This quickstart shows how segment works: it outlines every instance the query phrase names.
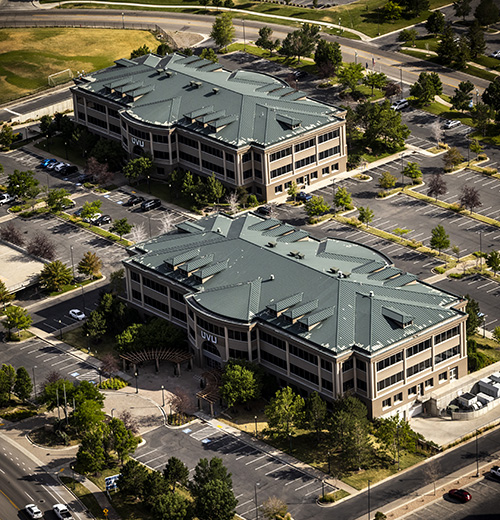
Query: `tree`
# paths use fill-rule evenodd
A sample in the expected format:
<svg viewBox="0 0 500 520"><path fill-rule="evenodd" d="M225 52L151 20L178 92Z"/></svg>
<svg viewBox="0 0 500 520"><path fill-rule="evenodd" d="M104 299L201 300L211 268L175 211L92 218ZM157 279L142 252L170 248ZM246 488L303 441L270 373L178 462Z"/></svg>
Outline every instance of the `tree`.
<svg viewBox="0 0 500 520"><path fill-rule="evenodd" d="M402 92L402 90L400 84L395 82L389 81L384 88L384 96L387 98L391 98L395 96L400 96Z"/></svg>
<svg viewBox="0 0 500 520"><path fill-rule="evenodd" d="M110 231L119 235L120 239L122 239L123 235L125 235L131 232L131 231L134 226L128 222L127 218L123 218L121 219L115 220L110 230Z"/></svg>
<svg viewBox="0 0 500 520"><path fill-rule="evenodd" d="M101 408L101 404L98 402L90 400L85 400L73 411L72 418L72 423L79 432L92 431L104 421L105 415Z"/></svg>
<svg viewBox="0 0 500 520"><path fill-rule="evenodd" d="M171 46L167 43L166 42L162 42L157 48L156 53L157 54L161 56L164 56L173 52L173 50ZM208 0L204 0L200 1L200 4L205 6L208 4Z"/></svg>
<svg viewBox="0 0 500 520"><path fill-rule="evenodd" d="M306 213L310 217L318 216L322 215L330 210L330 206L325 202L323 196L311 196L313 197L309 200L304 203Z"/></svg>
<svg viewBox="0 0 500 520"><path fill-rule="evenodd" d="M327 77L335 75L342 62L342 54L340 44L337 42L329 42L323 39L320 39L317 44L314 56L314 60L322 76Z"/></svg>
<svg viewBox="0 0 500 520"><path fill-rule="evenodd" d="M465 297L467 303L465 311L468 315L466 326L466 333L467 337L470 337L477 333L477 329L483 324L484 320L484 316L480 309L478 302L472 298L467 294Z"/></svg>
<svg viewBox="0 0 500 520"><path fill-rule="evenodd" d="M389 21L399 20L401 17L403 12L403 8L396 2L392 0L388 0L380 10L384 20Z"/></svg>
<svg viewBox="0 0 500 520"><path fill-rule="evenodd" d="M435 174L429 179L428 184L427 195L430 197L435 197L437 202L438 197L447 193L447 187L446 182L442 174Z"/></svg>
<svg viewBox="0 0 500 520"><path fill-rule="evenodd" d="M124 291L125 287L125 283L124 270L123 268L113 271L110 275L110 285L112 294L117 295L122 295Z"/></svg>
<svg viewBox="0 0 500 520"><path fill-rule="evenodd" d="M116 336L117 350L120 352L126 352L132 350L132 346L134 345L139 334L140 329L144 326L140 323L134 323L125 329L123 332Z"/></svg>
<svg viewBox="0 0 500 520"><path fill-rule="evenodd" d="M113 178L113 172L121 171L125 158L125 154L120 142L103 138L100 138L92 149L91 153L91 157L87 163L86 171L88 175L92 175L96 177L96 181L100 184L104 184ZM106 168L94 171L93 172L89 164L91 160L94 164L96 160L100 165Z"/></svg>
<svg viewBox="0 0 500 520"><path fill-rule="evenodd" d="M92 432L87 432L83 435L76 458L77 467L80 472L97 474L104 469L106 461L105 452L103 444L103 438L102 431L90 431Z"/></svg>
<svg viewBox="0 0 500 520"><path fill-rule="evenodd" d="M457 147L450 147L443 157L444 167L445 171L451 171L464 161L464 158L460 152Z"/></svg>
<svg viewBox="0 0 500 520"><path fill-rule="evenodd" d="M459 17L463 17L462 18L464 22L467 15L468 16L471 11L470 0L456 0L453 4L453 8L455 12L455 16Z"/></svg>
<svg viewBox="0 0 500 520"><path fill-rule="evenodd" d="M476 188L472 186L464 185L461 190L459 201L462 206L469 209L472 214L475 208L480 207L482 204L480 200L479 192Z"/></svg>
<svg viewBox="0 0 500 520"><path fill-rule="evenodd" d="M117 483L120 493L137 498L144 496L144 487L148 475L148 471L146 467L134 459L130 459L121 469Z"/></svg>
<svg viewBox="0 0 500 520"><path fill-rule="evenodd" d="M478 139L474 138L473 137L470 141L469 146L470 151L476 154L476 160L477 160L479 155L483 150L483 148Z"/></svg>
<svg viewBox="0 0 500 520"><path fill-rule="evenodd" d="M440 121L436 119L430 126L430 129L431 135L434 139L436 141L436 145L439 146L442 140L444 134L444 130L443 129Z"/></svg>
<svg viewBox="0 0 500 520"><path fill-rule="evenodd" d="M29 375L25 367L22 366L17 369L14 387L14 392L21 401L26 401L30 396L33 390L33 384Z"/></svg>
<svg viewBox="0 0 500 520"><path fill-rule="evenodd" d="M92 202L85 202L83 206L80 214L80 218L84 220L90 220L94 219L96 215L99 211L102 203L101 200L96 200Z"/></svg>
<svg viewBox="0 0 500 520"><path fill-rule="evenodd" d="M487 266L493 270L495 276L496 276L498 271L500 271L500 254L497 250L492 250L488 255L486 261Z"/></svg>
<svg viewBox="0 0 500 520"><path fill-rule="evenodd" d="M494 328L492 335L494 340L498 343L500 343L500 326L498 326Z"/></svg>
<svg viewBox="0 0 500 520"><path fill-rule="evenodd" d="M46 381L41 397L43 402L47 405L48 412L54 409L64 405L64 394L66 394L66 401L69 402L73 397L75 389L73 383L65 379L61 379L59 373L53 373L53 381ZM67 410L65 406L64 411L66 418L67 416Z"/></svg>
<svg viewBox="0 0 500 520"><path fill-rule="evenodd" d="M11 126L7 124L3 124L0 129L0 146L7 148L9 148L12 143L14 140L14 134Z"/></svg>
<svg viewBox="0 0 500 520"><path fill-rule="evenodd" d="M287 34L282 43L280 54L290 57L296 57L299 64L301 57L307 57L311 55L320 39L320 26L313 24L304 23L300 29Z"/></svg>
<svg viewBox="0 0 500 520"><path fill-rule="evenodd" d="M11 243L19 246L23 246L24 242L24 238L22 233L12 222L8 222L4 227L0 228L0 238Z"/></svg>
<svg viewBox="0 0 500 520"><path fill-rule="evenodd" d="M481 0L479 4L476 8L474 14L475 17L480 24L484 26L488 26L495 23L499 21L500 17L500 11L497 5L494 0Z"/></svg>
<svg viewBox="0 0 500 520"><path fill-rule="evenodd" d="M140 47L132 51L131 54L130 59L132 59L145 55L149 54L151 52L149 48L148 48L146 44L145 44Z"/></svg>
<svg viewBox="0 0 500 520"><path fill-rule="evenodd" d="M164 470L163 471L163 475L167 483L172 486L172 490L174 493L177 482L184 486L186 486L188 482L189 475L189 471L185 464L179 459L175 457L170 457L168 460Z"/></svg>
<svg viewBox="0 0 500 520"><path fill-rule="evenodd" d="M425 27L428 33L436 35L440 34L444 30L445 24L445 16L439 11L433 11L429 16L425 24Z"/></svg>
<svg viewBox="0 0 500 520"><path fill-rule="evenodd" d="M349 89L354 93L358 84L364 77L363 70L363 66L361 63L357 64L355 63L349 62L339 68L338 75L338 80L344 89Z"/></svg>
<svg viewBox="0 0 500 520"><path fill-rule="evenodd" d="M352 197L345 187L339 187L336 191L334 198L334 205L344 210L348 209L352 203Z"/></svg>
<svg viewBox="0 0 500 520"><path fill-rule="evenodd" d="M83 402L88 401L92 401L98 403L102 409L104 402L104 396L94 384L84 380L79 383L75 388L72 396L75 401L76 407L79 407Z"/></svg>
<svg viewBox="0 0 500 520"><path fill-rule="evenodd" d="M155 520L188 520L189 516L189 501L181 495L176 493L170 493L168 494L161 494L151 499L150 503Z"/></svg>
<svg viewBox="0 0 500 520"><path fill-rule="evenodd" d="M270 430L277 436L285 439L294 433L296 427L302 423L304 416L305 401L300 395L295 394L291 388L287 386L286 388L277 391L275 397L272 398L269 405L265 409L265 413L267 417Z"/></svg>
<svg viewBox="0 0 500 520"><path fill-rule="evenodd" d="M219 48L219 49L223 49L229 45L234 37L235 31L232 20L232 17L230 13L222 13L216 17L211 29L210 36L214 41Z"/></svg>
<svg viewBox="0 0 500 520"><path fill-rule="evenodd" d="M442 63L449 66L454 62L457 51L457 44L455 40L455 34L452 29L451 25L447 25L443 33L442 32L441 40L438 44L436 51L439 58Z"/></svg>
<svg viewBox="0 0 500 520"><path fill-rule="evenodd" d="M373 72L369 72L363 79L363 84L367 85L367 86L371 87L371 95L373 96L375 88L379 89L383 89L383 88L387 83L388 79L386 75L382 73Z"/></svg>
<svg viewBox="0 0 500 520"><path fill-rule="evenodd" d="M145 241L148 237L145 226L142 222L141 224L133 226L131 237L131 241L135 243L139 243Z"/></svg>
<svg viewBox="0 0 500 520"><path fill-rule="evenodd" d="M195 500L203 497L204 489L209 482L216 480L218 480L224 483L228 488L232 488L232 480L231 475L223 464L222 458L214 457L209 461L205 458L201 458L194 470L193 478L189 484L189 488Z"/></svg>
<svg viewBox="0 0 500 520"><path fill-rule="evenodd" d="M7 393L7 400L10 401L11 399L11 395L14 389L16 380L16 372L13 366L9 364L2 364L1 370L2 376L2 385L4 393Z"/></svg>
<svg viewBox="0 0 500 520"><path fill-rule="evenodd" d="M470 107L472 100L472 95L474 88L474 84L469 81L463 81L459 83L458 88L455 89L453 97L451 99L451 104L454 109L463 111L468 109Z"/></svg>
<svg viewBox="0 0 500 520"><path fill-rule="evenodd" d="M88 157L84 171L86 175L91 181L101 185L105 185L111 182L114 176L114 175L109 169L107 163L103 163L99 161L94 157Z"/></svg>
<svg viewBox="0 0 500 520"><path fill-rule="evenodd" d="M99 311L93 310L90 314L84 326L84 331L94 342L98 342L105 334L107 329L106 321L103 315Z"/></svg>
<svg viewBox="0 0 500 520"><path fill-rule="evenodd" d="M450 245L449 235L445 231L444 227L442 225L438 225L432 229L431 234L430 245L433 249L437 249L439 254L440 254L442 250L449 249Z"/></svg>
<svg viewBox="0 0 500 520"><path fill-rule="evenodd" d="M34 176L34 172L30 171L20 171L16 169L13 173L8 176L8 182L7 191L9 194L17 196L21 198L25 197L31 188L38 186L39 182Z"/></svg>
<svg viewBox="0 0 500 520"><path fill-rule="evenodd" d="M134 452L138 445L139 439L134 436L133 432L126 428L123 422L117 418L113 418L109 424L109 428L112 440L113 449L118 456L121 465L123 466L125 458Z"/></svg>
<svg viewBox="0 0 500 520"><path fill-rule="evenodd" d="M494 81L491 81L488 87L484 91L482 95L482 99L484 103L494 110L498 112L500 109L500 78L496 77Z"/></svg>
<svg viewBox="0 0 500 520"><path fill-rule="evenodd" d="M399 4L405 8L405 14L410 17L419 16L421 12L427 11L430 7L430 0L399 0Z"/></svg>
<svg viewBox="0 0 500 520"><path fill-rule="evenodd" d="M127 179L132 182L140 178L140 177L148 175L151 171L153 166L152 160L148 157L142 156L144 157L139 157L129 160L123 169L123 173Z"/></svg>
<svg viewBox="0 0 500 520"><path fill-rule="evenodd" d="M279 498L275 496L271 496L264 501L261 506L260 511L266 520L272 520L283 519L287 513L288 508L285 502Z"/></svg>
<svg viewBox="0 0 500 520"><path fill-rule="evenodd" d="M391 455L392 459L396 461L396 455L399 464L399 450L408 450L412 451L415 447L417 436L405 419L397 414L388 418L378 419L376 424L377 428L375 434L377 438Z"/></svg>
<svg viewBox="0 0 500 520"><path fill-rule="evenodd" d="M327 413L327 407L326 403L317 392L312 392L308 398L306 403L305 414L305 418L308 428L315 431L317 436L318 440L326 423Z"/></svg>
<svg viewBox="0 0 500 520"><path fill-rule="evenodd" d="M467 38L463 36L461 36L458 41L455 55L454 66L459 69L464 69L471 57L471 50L469 46L469 42Z"/></svg>
<svg viewBox="0 0 500 520"><path fill-rule="evenodd" d="M213 48L205 47L200 54L200 58L208 60L213 62L214 63L218 63L218 57L216 53Z"/></svg>
<svg viewBox="0 0 500 520"><path fill-rule="evenodd" d="M471 115L473 124L482 135L486 135L486 133L490 120L492 116L492 111L491 107L485 104L480 102L475 105L472 110Z"/></svg>
<svg viewBox="0 0 500 520"><path fill-rule="evenodd" d="M49 191L46 202L51 212L61 212L70 201L69 197L69 193L66 189L63 188L59 189L54 189Z"/></svg>
<svg viewBox="0 0 500 520"><path fill-rule="evenodd" d="M215 202L219 203L220 200L223 196L225 192L225 189L222 183L216 178L213 172L212 175L207 178L205 191L207 197L210 202Z"/></svg>
<svg viewBox="0 0 500 520"><path fill-rule="evenodd" d="M95 278L99 278L101 275L102 262L96 253L88 251L84 255L82 259L79 263L77 268L78 272L87 276Z"/></svg>
<svg viewBox="0 0 500 520"><path fill-rule="evenodd" d="M480 55L483 54L486 48L486 45L484 37L484 32L482 29L480 24L476 18L468 29L467 34L467 39L469 46L470 56L475 59Z"/></svg>
<svg viewBox="0 0 500 520"><path fill-rule="evenodd" d="M404 167L402 172L404 176L408 177L412 180L414 184L417 183L422 176L422 172L417 162L408 162L406 166Z"/></svg>
<svg viewBox="0 0 500 520"><path fill-rule="evenodd" d="M198 520L232 520L235 515L235 509L238 502L235 497L232 488L220 480L216 479L207 483L203 488L203 495L196 497L194 503L194 510Z"/></svg>
<svg viewBox="0 0 500 520"><path fill-rule="evenodd" d="M238 362L230 361L225 365L222 377L222 383L220 389L221 395L229 408L231 408L238 403L246 403L251 400L260 398L260 388L259 381L254 372Z"/></svg>
<svg viewBox="0 0 500 520"><path fill-rule="evenodd" d="M435 96L442 94L442 83L438 74L434 72L429 73L421 72L416 83L413 84L410 89L410 94L416 98L416 103L420 106L426 105L433 101Z"/></svg>
<svg viewBox="0 0 500 520"><path fill-rule="evenodd" d="M396 177L391 174L387 171L383 171L378 181L379 186L383 189L389 189L394 187L397 181Z"/></svg>
<svg viewBox="0 0 500 520"><path fill-rule="evenodd" d="M366 208L361 206L357 209L359 210L358 220L362 223L366 225L368 228L368 224L373 220L374 216L374 212L367 206Z"/></svg>
<svg viewBox="0 0 500 520"><path fill-rule="evenodd" d="M27 245L27 252L32 255L49 260L54 260L56 253L56 246L45 234L41 233L37 233Z"/></svg>
<svg viewBox="0 0 500 520"><path fill-rule="evenodd" d="M2 322L3 327L8 331L8 337L11 338L11 330L16 329L20 332L26 330L30 327L32 323L32 319L27 310L21 307L12 305L6 308L5 313L6 318Z"/></svg>
<svg viewBox="0 0 500 520"><path fill-rule="evenodd" d="M269 26L264 26L259 29L259 38L255 41L255 45L265 50L269 50L270 56L272 56L273 51L279 47L280 42L279 38L273 41L272 38L273 31Z"/></svg>
<svg viewBox="0 0 500 520"><path fill-rule="evenodd" d="M72 269L59 260L56 260L48 264L45 264L40 274L40 283L43 288L50 292L58 292L66 285L70 284L73 278Z"/></svg>
<svg viewBox="0 0 500 520"><path fill-rule="evenodd" d="M5 312L6 304L9 303L15 299L15 293L10 292L7 288L5 284L1 279L0 282L0 303L3 307L3 309Z"/></svg>
<svg viewBox="0 0 500 520"><path fill-rule="evenodd" d="M398 39L398 40L402 41L408 44L408 43L413 47L415 46L415 42L418 36L418 32L414 29L405 29L400 32Z"/></svg>
<svg viewBox="0 0 500 520"><path fill-rule="evenodd" d="M299 192L299 189L295 180L291 181L290 185L287 191L288 195L295 201L297 196Z"/></svg>

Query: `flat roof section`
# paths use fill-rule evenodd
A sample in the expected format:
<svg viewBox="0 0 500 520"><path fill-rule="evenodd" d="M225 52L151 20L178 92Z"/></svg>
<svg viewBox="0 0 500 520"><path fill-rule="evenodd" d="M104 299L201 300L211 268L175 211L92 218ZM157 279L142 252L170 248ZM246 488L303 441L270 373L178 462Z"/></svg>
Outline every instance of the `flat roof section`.
<svg viewBox="0 0 500 520"><path fill-rule="evenodd" d="M9 292L14 292L28 286L32 285L37 282L39 273L43 268L45 264L40 260L38 260L12 245L0 241L0 280L4 282Z"/></svg>

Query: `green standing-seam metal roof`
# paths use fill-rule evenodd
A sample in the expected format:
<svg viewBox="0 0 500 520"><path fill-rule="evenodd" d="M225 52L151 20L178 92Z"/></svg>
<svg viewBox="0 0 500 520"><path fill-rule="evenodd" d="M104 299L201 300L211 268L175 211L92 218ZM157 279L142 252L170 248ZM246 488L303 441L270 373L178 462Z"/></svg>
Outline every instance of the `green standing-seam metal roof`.
<svg viewBox="0 0 500 520"><path fill-rule="evenodd" d="M304 93L294 91L286 82L271 75L243 70L231 72L218 65L195 56L187 57L175 53L163 57L151 54L130 60L125 59L117 60L113 66L76 79L74 90L82 90L116 103L128 118L161 128L180 127L235 147L243 147L252 144L264 147L274 145L314 129L337 122L343 122L345 111L338 107L309 99Z"/></svg>
<svg viewBox="0 0 500 520"><path fill-rule="evenodd" d="M394 267L387 256L367 246L336 238L316 239L306 232L301 243L294 242L295 228L274 219L265 219L253 213L234 217L219 213L197 221L195 226L179 225L177 232L157 237L128 249L132 255L125 263L185 287L188 292L186 299L215 317L245 323L258 320L318 347L336 353L342 353L354 348L369 355L445 322L453 323L465 315L453 307L463 301L458 297L424 283ZM270 242L268 228L291 228L291 241ZM187 265L174 267L172 260L179 261L184 253ZM386 275L390 276L399 283L388 284ZM332 269L332 257L336 265Z"/></svg>

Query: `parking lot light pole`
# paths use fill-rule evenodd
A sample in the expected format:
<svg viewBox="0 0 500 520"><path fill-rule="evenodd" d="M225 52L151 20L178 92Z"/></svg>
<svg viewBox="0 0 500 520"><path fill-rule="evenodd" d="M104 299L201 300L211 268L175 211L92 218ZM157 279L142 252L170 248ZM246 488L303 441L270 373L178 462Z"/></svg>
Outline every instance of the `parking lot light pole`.
<svg viewBox="0 0 500 520"><path fill-rule="evenodd" d="M257 418L258 420L257 416L254 416L255 426L255 435L257 438L258 431L258 427Z"/></svg>
<svg viewBox="0 0 500 520"><path fill-rule="evenodd" d="M136 385L136 395L138 392L138 375L137 371L134 373Z"/></svg>
<svg viewBox="0 0 500 520"><path fill-rule="evenodd" d="M73 247L71 244L70 249L71 257L72 269L73 281L75 278L74 260L73 258Z"/></svg>
<svg viewBox="0 0 500 520"><path fill-rule="evenodd" d="M124 23L124 14L123 12L121 13L122 19L122 29L123 29L125 28Z"/></svg>
<svg viewBox="0 0 500 520"><path fill-rule="evenodd" d="M478 434L479 432L476 428L476 440L475 444L476 450L476 477L479 477L479 459L478 440Z"/></svg>
<svg viewBox="0 0 500 520"><path fill-rule="evenodd" d="M259 484L258 482L254 484L255 502L256 513L255 516L256 520L258 520L259 516L258 500L257 489L259 485L260 487L260 482Z"/></svg>
<svg viewBox="0 0 500 520"><path fill-rule="evenodd" d="M371 516L371 512L370 495L370 487L371 481L372 480L368 479L368 492L367 496L368 502L368 520L370 520Z"/></svg>
<svg viewBox="0 0 500 520"><path fill-rule="evenodd" d="M60 339L62 342L62 322L59 318L58 322L59 320L60 330Z"/></svg>
<svg viewBox="0 0 500 520"><path fill-rule="evenodd" d="M33 379L33 386L35 398L35 401L37 398L37 389L36 384L35 369L37 368L36 364L32 369Z"/></svg>
<svg viewBox="0 0 500 520"><path fill-rule="evenodd" d="M117 409L113 408L111 410L111 416L112 420L114 416L114 411Z"/></svg>
<svg viewBox="0 0 500 520"><path fill-rule="evenodd" d="M162 406L164 409L165 405L165 401L164 390L164 385L161 386L162 394Z"/></svg>

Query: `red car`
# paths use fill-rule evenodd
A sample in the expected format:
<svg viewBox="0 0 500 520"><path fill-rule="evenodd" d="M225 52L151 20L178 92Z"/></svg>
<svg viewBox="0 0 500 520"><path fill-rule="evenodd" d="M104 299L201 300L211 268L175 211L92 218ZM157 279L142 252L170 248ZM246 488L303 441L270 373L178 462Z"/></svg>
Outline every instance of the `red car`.
<svg viewBox="0 0 500 520"><path fill-rule="evenodd" d="M461 489L451 489L449 492L449 496L453 498L462 503L465 503L471 500L471 496L470 493L465 490Z"/></svg>

